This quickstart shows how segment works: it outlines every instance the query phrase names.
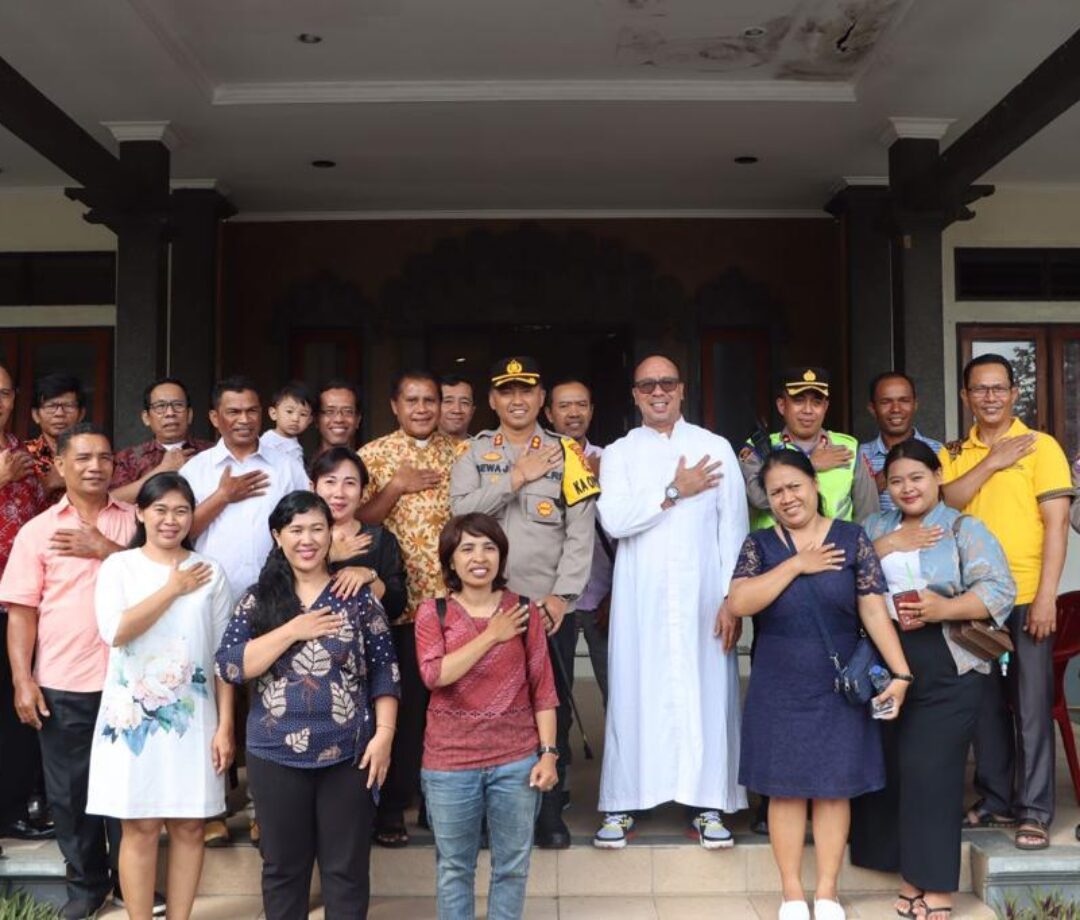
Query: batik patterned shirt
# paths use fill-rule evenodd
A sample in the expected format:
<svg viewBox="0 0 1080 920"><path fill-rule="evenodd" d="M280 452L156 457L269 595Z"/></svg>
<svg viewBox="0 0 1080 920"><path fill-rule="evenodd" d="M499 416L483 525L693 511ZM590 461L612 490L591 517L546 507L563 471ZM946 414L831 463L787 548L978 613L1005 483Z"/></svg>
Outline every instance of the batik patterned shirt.
<svg viewBox="0 0 1080 920"><path fill-rule="evenodd" d="M162 462L167 449L154 439L125 449L115 454L114 461L114 471L110 486L111 489L116 489L141 479L146 473L155 468ZM213 447L213 442L197 439L186 439L179 449L191 450L196 454Z"/></svg>
<svg viewBox="0 0 1080 920"><path fill-rule="evenodd" d="M47 504L42 483L38 476L32 473L19 480L11 482L0 488L0 575L7 564L15 538L22 526L46 508ZM18 438L9 433L3 433L0 437L0 444L4 450L17 451L25 449Z"/></svg>
<svg viewBox="0 0 1080 920"><path fill-rule="evenodd" d="M413 621L421 599L446 595L438 553L439 535L450 517L450 474L458 449L451 438L440 432L433 433L423 444L400 429L366 444L358 451L371 477L364 494L364 502L387 486L401 464L437 471L442 477L437 487L419 492L402 495L382 523L397 538L406 570L408 600L402 621Z"/></svg>
<svg viewBox="0 0 1080 920"><path fill-rule="evenodd" d="M54 452L43 435L29 440L24 443L25 448L34 460L34 472L43 487L45 479L54 467L55 457ZM64 488L57 488L50 492L46 491L45 496L47 505L55 504L64 493Z"/></svg>

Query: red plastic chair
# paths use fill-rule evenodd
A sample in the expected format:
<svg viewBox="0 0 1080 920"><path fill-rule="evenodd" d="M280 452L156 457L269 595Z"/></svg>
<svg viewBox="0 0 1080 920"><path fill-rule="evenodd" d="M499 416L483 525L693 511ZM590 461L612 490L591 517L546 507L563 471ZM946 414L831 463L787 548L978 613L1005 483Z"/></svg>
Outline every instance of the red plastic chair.
<svg viewBox="0 0 1080 920"><path fill-rule="evenodd" d="M1054 683L1055 693L1052 715L1059 727L1077 802L1080 803L1080 766L1073 729L1068 710L1064 685L1067 665L1072 658L1080 654L1080 591L1071 591L1057 597L1057 628L1054 639L1053 656Z"/></svg>

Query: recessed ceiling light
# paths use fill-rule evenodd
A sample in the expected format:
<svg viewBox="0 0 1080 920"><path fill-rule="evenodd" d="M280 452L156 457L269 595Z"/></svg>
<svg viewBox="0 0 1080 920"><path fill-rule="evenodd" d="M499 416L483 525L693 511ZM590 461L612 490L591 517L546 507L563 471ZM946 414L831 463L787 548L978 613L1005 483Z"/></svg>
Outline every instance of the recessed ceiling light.
<svg viewBox="0 0 1080 920"><path fill-rule="evenodd" d="M322 36L316 34L304 32L297 35L297 39L300 43L312 45L320 43L323 41Z"/></svg>
<svg viewBox="0 0 1080 920"><path fill-rule="evenodd" d="M463 357L458 357L454 359L456 364L461 364L466 363L467 358Z"/></svg>
<svg viewBox="0 0 1080 920"><path fill-rule="evenodd" d="M319 159L311 161L311 166L320 169L327 169L336 167L337 163L335 161L327 159Z"/></svg>
<svg viewBox="0 0 1080 920"><path fill-rule="evenodd" d="M750 155L742 155L734 158L734 163L741 165L750 165L758 163L758 157Z"/></svg>
<svg viewBox="0 0 1080 920"><path fill-rule="evenodd" d="M752 38L756 38L761 37L767 34L767 31L764 27L757 26L753 27L747 27L742 32L743 37Z"/></svg>

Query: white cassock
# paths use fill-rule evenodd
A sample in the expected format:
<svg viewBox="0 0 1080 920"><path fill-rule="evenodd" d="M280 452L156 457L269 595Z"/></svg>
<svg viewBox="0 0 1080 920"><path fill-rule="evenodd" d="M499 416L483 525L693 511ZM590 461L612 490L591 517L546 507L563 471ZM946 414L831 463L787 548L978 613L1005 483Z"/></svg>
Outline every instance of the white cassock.
<svg viewBox="0 0 1080 920"><path fill-rule="evenodd" d="M597 508L605 530L619 540L614 572L609 635L609 690L599 808L605 812L644 810L669 801L730 812L746 807L746 791L737 784L739 753L739 688L736 652L724 653L720 639L713 634L716 615L727 591L737 556L748 531L747 501L737 459L727 439L679 419L669 437L647 427L638 427L605 449L600 475L602 489ZM705 455L722 463L720 484L661 511L666 486L672 482L680 456L692 467Z"/></svg>

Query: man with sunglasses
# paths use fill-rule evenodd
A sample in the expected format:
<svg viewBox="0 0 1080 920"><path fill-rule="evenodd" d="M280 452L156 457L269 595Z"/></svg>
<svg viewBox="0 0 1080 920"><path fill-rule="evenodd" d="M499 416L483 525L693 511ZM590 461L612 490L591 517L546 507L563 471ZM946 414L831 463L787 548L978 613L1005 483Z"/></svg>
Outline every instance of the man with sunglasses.
<svg viewBox="0 0 1080 920"><path fill-rule="evenodd" d="M632 395L643 424L606 448L601 466L598 511L605 531L620 542L615 560L609 633L609 692L599 806L604 816L593 845L607 849L624 848L634 823L631 813L675 800L693 811L692 827L704 849L732 847L733 835L724 825L721 814L746 808L746 792L737 782L739 723L738 667L733 649L726 649L722 635L730 629L722 605L739 551L747 533L747 506L735 455L726 439L682 419L684 389L677 366L665 356L651 356L635 368Z"/></svg>
<svg viewBox="0 0 1080 920"><path fill-rule="evenodd" d="M961 398L975 420L966 438L948 443L941 451L944 499L948 505L981 518L1001 544L1017 587L1016 604L1007 624L1015 647L1006 676L992 668L975 731L976 766L975 787L980 798L966 814L966 827L1016 827L1015 846L1028 851L1049 846L1049 828L1054 816L1055 750L1051 710L1054 698L1052 657L1057 593L1066 553L1069 509L1073 494L1069 465L1061 446L1050 435L1030 429L1013 413L1019 393L1012 365L1004 356L990 353L973 358L964 368Z"/></svg>
<svg viewBox="0 0 1080 920"><path fill-rule="evenodd" d="M496 430L483 431L471 438L452 468L450 484L451 511L455 516L478 511L495 517L506 532L509 545L506 573L509 589L534 601L540 608L548 635L560 701L559 720L558 786L542 795L534 842L541 848L564 849L570 846L570 833L561 816L564 784L569 757L569 695L576 637L574 607L589 579L594 545L596 482L576 442L549 433L537 421L546 397L537 363L531 357L519 356L501 359L492 367L489 403L501 423Z"/></svg>
<svg viewBox="0 0 1080 920"><path fill-rule="evenodd" d="M133 502L144 482L156 473L179 470L189 458L213 446L211 441L188 437L193 418L188 392L182 381L172 377L160 377L144 388L141 420L153 435L151 439L118 452L114 459L114 472L111 485L112 496L122 501Z"/></svg>

